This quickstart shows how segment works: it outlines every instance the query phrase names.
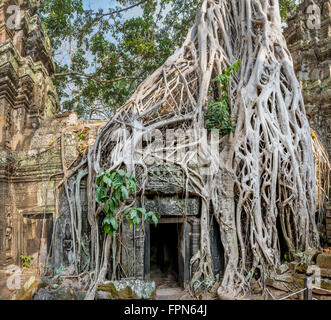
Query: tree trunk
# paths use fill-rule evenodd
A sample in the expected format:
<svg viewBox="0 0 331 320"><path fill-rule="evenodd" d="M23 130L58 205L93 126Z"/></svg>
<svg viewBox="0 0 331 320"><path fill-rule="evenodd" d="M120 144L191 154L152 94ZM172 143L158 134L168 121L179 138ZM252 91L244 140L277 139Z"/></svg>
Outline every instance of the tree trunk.
<svg viewBox="0 0 331 320"><path fill-rule="evenodd" d="M197 282L204 283L207 290L215 279L212 271L209 232L209 211L213 213L220 226L222 243L224 247L226 268L218 293L234 296L247 290L253 276L263 278L272 274L281 261L279 238L283 237L289 250L301 250L319 246L319 238L315 221L315 193L316 187L310 130L299 85L294 73L291 57L282 34L278 0L205 0L183 46L156 71L140 85L132 97L116 114L103 129L95 144L89 151L87 159L90 185L94 183L99 167L115 169L124 166L134 173L136 166L146 167L141 158L137 159L134 153L142 150L138 147L143 138L153 130L174 127L193 132L194 139L182 143L196 143L198 151L190 157L185 153L181 159L169 157L164 160L165 166L179 166L185 174L188 187L202 197L201 230L201 249L191 262L198 266L192 276L192 288ZM200 134L205 125L204 120L211 80L238 59L242 60L240 72L232 81L230 89L230 110L237 123L235 132L220 140L221 156L219 161L210 154L203 144ZM207 178L190 162L194 155L203 158L201 150L205 151L205 157L217 170ZM93 229L99 225L95 220L95 201L93 192L89 192L89 219ZM143 150L144 156L155 156L155 149L147 146ZM179 145L173 144L164 151L167 155L178 151ZM277 220L280 221L281 228L277 228ZM96 253L99 246L94 244Z"/></svg>

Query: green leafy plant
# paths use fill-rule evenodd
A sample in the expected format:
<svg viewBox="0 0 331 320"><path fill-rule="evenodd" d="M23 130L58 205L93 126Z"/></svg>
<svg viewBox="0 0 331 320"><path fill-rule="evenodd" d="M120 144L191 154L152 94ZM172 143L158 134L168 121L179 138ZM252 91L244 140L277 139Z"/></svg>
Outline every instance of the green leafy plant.
<svg viewBox="0 0 331 320"><path fill-rule="evenodd" d="M28 267L26 268L30 267L31 261L33 260L33 256L28 256L24 255L24 254L23 252L20 256L20 258L23 264L23 267Z"/></svg>
<svg viewBox="0 0 331 320"><path fill-rule="evenodd" d="M284 254L284 261L287 262L288 262L289 258L288 260L288 255L286 254Z"/></svg>
<svg viewBox="0 0 331 320"><path fill-rule="evenodd" d="M285 22L289 15L297 10L299 6L298 3L297 4L295 0L280 0L279 3L280 14L283 21Z"/></svg>
<svg viewBox="0 0 331 320"><path fill-rule="evenodd" d="M218 82L220 85L220 98L217 100L211 100L208 104L207 109L205 113L205 120L206 126L208 130L217 129L219 130L221 135L223 136L235 131L236 125L235 121L231 116L229 110L229 86L232 79L239 69L241 65L240 59L233 64L229 67L225 69L225 71L214 79L213 82ZM211 88L210 93L214 90Z"/></svg>
<svg viewBox="0 0 331 320"><path fill-rule="evenodd" d="M101 169L97 177L96 183L97 187L95 196L98 204L103 204L103 210L106 215L103 221L104 232L111 236L118 230L119 224L116 215L130 198L136 193L136 179L130 174L122 170L118 170L106 171ZM148 212L143 208L133 208L131 207L123 211L124 215L123 217L129 221L130 227L134 226L138 226L144 221L148 223L153 221L156 226L157 226L160 215L154 212Z"/></svg>
<svg viewBox="0 0 331 320"><path fill-rule="evenodd" d="M79 141L84 140L87 135L87 133L83 131L82 131L78 133L77 136Z"/></svg>

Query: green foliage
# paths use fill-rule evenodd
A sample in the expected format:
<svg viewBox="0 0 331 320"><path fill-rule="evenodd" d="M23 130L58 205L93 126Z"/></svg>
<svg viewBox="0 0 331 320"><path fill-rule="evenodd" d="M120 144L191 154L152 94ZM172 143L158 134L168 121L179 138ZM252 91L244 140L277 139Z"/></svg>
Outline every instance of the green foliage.
<svg viewBox="0 0 331 320"><path fill-rule="evenodd" d="M279 2L280 14L283 21L287 21L286 20L291 12L295 11L298 7L297 1L293 0L280 0Z"/></svg>
<svg viewBox="0 0 331 320"><path fill-rule="evenodd" d="M85 119L92 119L109 118L122 105L126 102L142 80L158 68L183 42L189 28L193 25L197 11L203 0L147 0L143 1L125 0L109 1L109 10L100 9L95 11L87 8L87 0L44 0L38 11L50 37L56 64L56 73L54 81L61 99L63 111L75 111ZM285 0L279 0L282 17L285 19L289 11L295 8L295 1ZM89 4L97 5L99 1L93 0Z"/></svg>
<svg viewBox="0 0 331 320"><path fill-rule="evenodd" d="M83 131L82 131L78 133L77 136L77 137L79 141L84 140L87 135L87 133Z"/></svg>
<svg viewBox="0 0 331 320"><path fill-rule="evenodd" d="M123 170L116 170L108 171L100 170L96 182L97 187L95 195L97 203L104 205L105 218L104 218L103 223L104 231L111 236L118 230L119 226L116 216L116 214L123 206L136 192L136 179L128 173ZM148 223L153 222L157 226L160 216L158 213L148 212L143 208L134 208L130 207L124 211L124 217L130 222L130 227L135 226L139 226L143 221Z"/></svg>
<svg viewBox="0 0 331 320"><path fill-rule="evenodd" d="M143 1L129 10L134 4L139 3L131 0L112 1L109 6L109 10L103 10L93 11L85 8L86 2L82 0L63 1L59 0L46 0L38 10L50 37L56 62L55 84L59 94L63 111L75 111L82 117L86 119L93 119L110 118L117 108L124 104L140 83L145 78L161 65L175 49L175 45L166 31L161 31L155 18L157 7L157 0L151 0ZM127 19L127 13L135 9L140 9L141 14ZM76 49L70 54L71 60L69 57L69 46ZM162 1L162 9L169 1Z"/></svg>
<svg viewBox="0 0 331 320"><path fill-rule="evenodd" d="M55 50L59 48L62 41L73 34L74 30L74 22L78 15L84 13L83 4L83 0L72 0L68 1L58 0L44 0L41 5L39 9L39 13L46 28L51 41L52 48Z"/></svg>
<svg viewBox="0 0 331 320"><path fill-rule="evenodd" d="M284 260L286 263L289 262L289 257L287 253L285 253L284 256Z"/></svg>
<svg viewBox="0 0 331 320"><path fill-rule="evenodd" d="M236 127L235 123L233 119L229 114L228 105L226 102L218 101L211 101L208 106L205 116L206 126L208 130L217 129L219 130L221 136L228 135L231 131L234 132Z"/></svg>
<svg viewBox="0 0 331 320"><path fill-rule="evenodd" d="M24 255L24 254L23 252L20 256L20 258L23 264L23 267L25 267L29 268L32 260L33 260L33 256L28 256Z"/></svg>
<svg viewBox="0 0 331 320"><path fill-rule="evenodd" d="M231 116L229 110L229 105L230 101L229 96L229 86L232 79L240 68L241 64L240 59L233 64L229 67L225 69L223 73L216 77L212 82L216 82L220 85L219 94L220 98L216 100L211 100L208 105L207 109L205 113L205 120L206 126L208 130L217 129L219 130L221 135L223 136L235 131L236 125L233 118ZM214 91L211 87L211 93Z"/></svg>

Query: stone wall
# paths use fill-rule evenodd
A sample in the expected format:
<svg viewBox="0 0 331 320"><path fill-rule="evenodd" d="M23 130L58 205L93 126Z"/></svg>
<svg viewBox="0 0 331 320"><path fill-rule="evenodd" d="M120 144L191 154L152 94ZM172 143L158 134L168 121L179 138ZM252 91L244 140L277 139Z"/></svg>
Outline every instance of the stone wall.
<svg viewBox="0 0 331 320"><path fill-rule="evenodd" d="M284 33L286 38L287 44L292 56L296 74L301 86L306 108L307 114L311 127L317 132L331 159L331 0L305 0L300 6L298 12L287 20L288 26ZM331 245L331 201L326 207L326 230L327 240Z"/></svg>
<svg viewBox="0 0 331 320"><path fill-rule="evenodd" d="M292 56L296 74L301 86L302 90L308 117L311 127L317 132L331 159L331 0L305 0L296 14L287 20L288 27L283 31L286 38L287 44Z"/></svg>
<svg viewBox="0 0 331 320"><path fill-rule="evenodd" d="M50 42L30 0L0 0L0 7L0 267L20 263L19 258L21 253L34 256L33 263L38 264L44 260L49 248L53 227L53 220L55 213L55 192L56 186L81 154L94 140L103 122L85 123L79 120L76 114L59 114L60 106L56 90L52 80L55 69L51 53ZM11 17L7 14L9 5L16 5L19 9L20 22L12 26L8 23Z"/></svg>

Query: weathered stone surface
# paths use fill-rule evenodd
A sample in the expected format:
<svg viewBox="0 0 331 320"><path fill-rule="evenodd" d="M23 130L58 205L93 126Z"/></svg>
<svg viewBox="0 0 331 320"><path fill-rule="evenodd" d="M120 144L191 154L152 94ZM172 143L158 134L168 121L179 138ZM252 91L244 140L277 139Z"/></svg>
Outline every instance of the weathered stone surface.
<svg viewBox="0 0 331 320"><path fill-rule="evenodd" d="M313 292L317 294L324 295L330 295L331 287L331 254L325 253L319 253L316 257L316 265L313 260L308 260L308 264L304 264L297 261L292 262L288 265L295 281L296 285L303 287L305 278L309 275L309 276L314 275L313 280L313 285L314 287Z"/></svg>
<svg viewBox="0 0 331 320"><path fill-rule="evenodd" d="M73 261L73 244L72 239L71 218L69 204L64 191L60 195L60 210L61 215L56 218L55 232L54 243L54 258L53 265L58 269L67 267L71 265ZM81 195L82 211L82 231L83 229L82 245L84 245L84 249L82 253L80 264L79 266L81 270L85 270L89 263L90 241L89 234L90 236L89 226L87 216L87 212L88 210L87 205L86 190L82 187Z"/></svg>
<svg viewBox="0 0 331 320"><path fill-rule="evenodd" d="M315 263L316 261L317 256L322 252L316 249L312 248L303 252L298 252L293 254L294 259L297 264L296 269L296 270L300 269L301 271L299 272L305 272L305 271L308 267L309 266Z"/></svg>
<svg viewBox="0 0 331 320"><path fill-rule="evenodd" d="M60 287L55 290L50 290L49 292L52 296L54 301L55 300L76 300L75 291L73 288L60 286Z"/></svg>
<svg viewBox="0 0 331 320"><path fill-rule="evenodd" d="M321 268L327 268L331 269L331 254L321 254L317 256L317 262L316 264Z"/></svg>
<svg viewBox="0 0 331 320"><path fill-rule="evenodd" d="M294 279L292 274L288 272L281 275L276 275L272 278L271 278L266 279L266 282L267 286L269 286L279 290L285 291L287 292L294 287Z"/></svg>
<svg viewBox="0 0 331 320"><path fill-rule="evenodd" d="M330 278L331 280L331 269L329 268L320 268L319 271L321 276L326 278Z"/></svg>
<svg viewBox="0 0 331 320"><path fill-rule="evenodd" d="M38 292L34 299L37 300L84 300L86 293L85 289L88 281L88 276L79 280L75 277L69 276L74 271L69 268L60 275L57 275L51 278L49 277L44 277L43 280L45 284Z"/></svg>
<svg viewBox="0 0 331 320"><path fill-rule="evenodd" d="M326 206L326 234L328 241L329 244L331 244L331 202L329 202Z"/></svg>
<svg viewBox="0 0 331 320"><path fill-rule="evenodd" d="M147 211L152 211L157 212L162 215L185 215L190 216L199 215L200 211L200 199L196 198L190 198L185 203L185 199L181 199L177 197L159 197L157 196L152 199L145 198L144 204Z"/></svg>
<svg viewBox="0 0 331 320"><path fill-rule="evenodd" d="M304 287L304 280L306 276L305 274L299 273L294 273L293 276L294 280L297 286L298 285L300 287Z"/></svg>
<svg viewBox="0 0 331 320"><path fill-rule="evenodd" d="M296 74L301 85L308 117L311 126L319 135L331 159L331 62L330 58L331 54L331 36L330 32L331 20L331 4L330 0L304 0L296 14L288 20L288 26L284 33L286 38L287 44L292 56ZM313 20L314 16L308 13L313 9L316 14L314 22Z"/></svg>
<svg viewBox="0 0 331 320"><path fill-rule="evenodd" d="M331 293L329 292L328 291L331 291L331 280L321 275L321 277L315 277L313 280L313 285L314 287L313 292L318 294L325 295L330 295ZM296 285L303 288L304 286L304 282L306 275L307 274L298 273L294 273L293 276ZM327 291L321 289L323 289L329 290Z"/></svg>
<svg viewBox="0 0 331 320"><path fill-rule="evenodd" d="M70 300L68 301L77 300L84 300L86 294L87 293L80 290L69 287L63 286L59 286L55 289L51 289L47 290L43 288L40 289L35 295L33 300L58 300L56 301L65 300Z"/></svg>
<svg viewBox="0 0 331 320"><path fill-rule="evenodd" d="M154 281L130 280L122 280L120 281L108 281L101 284L98 287L96 299L100 300L107 299L119 299L124 300L139 299L154 299L156 296L156 286Z"/></svg>
<svg viewBox="0 0 331 320"><path fill-rule="evenodd" d="M42 280L33 276L34 277L29 278L29 280L24 284L23 288L16 293L12 298L12 300L32 300L34 296L41 287L43 283Z"/></svg>
<svg viewBox="0 0 331 320"><path fill-rule="evenodd" d="M331 58L331 0L305 0L300 4L299 9L294 16L290 17L287 22L288 26L283 32L293 59L294 68L301 87L305 104L308 119L311 126L317 133L328 153L331 160ZM327 219L325 231L325 221L318 226L322 235L321 239L331 244L331 221Z"/></svg>
<svg viewBox="0 0 331 320"><path fill-rule="evenodd" d="M55 211L55 187L80 154L93 142L100 128L105 122L85 123L79 120L76 114L60 114L60 104L52 78L55 69L51 53L50 42L31 1L19 1L1 0L0 16L5 17L9 5L16 4L20 6L21 25L11 29L6 23L5 19L0 19L0 266L6 266L20 263L19 257L21 253L34 256L33 264L45 262L49 250ZM84 135L77 136L84 130Z"/></svg>
<svg viewBox="0 0 331 320"><path fill-rule="evenodd" d="M46 289L42 288L35 294L35 295L33 299L34 300L54 300L53 297Z"/></svg>
<svg viewBox="0 0 331 320"><path fill-rule="evenodd" d="M33 300L84 300L86 293L85 289L88 281L88 275L85 277L79 280L75 277L71 277L70 275L73 271L69 269L64 272L60 275L57 275L51 278L49 277L44 277L42 281L46 284L39 290Z"/></svg>
<svg viewBox="0 0 331 320"><path fill-rule="evenodd" d="M161 194L165 196L171 196L185 192L185 188L184 187L185 181L183 173L181 169L177 167L167 168L161 165L154 165L148 167L148 177L147 182L145 186L145 194ZM137 173L139 178L139 171L142 170L138 168ZM189 192L191 189L189 186Z"/></svg>
<svg viewBox="0 0 331 320"><path fill-rule="evenodd" d="M279 266L277 270L277 274L281 275L289 271L290 270L290 266L287 264L283 264Z"/></svg>

